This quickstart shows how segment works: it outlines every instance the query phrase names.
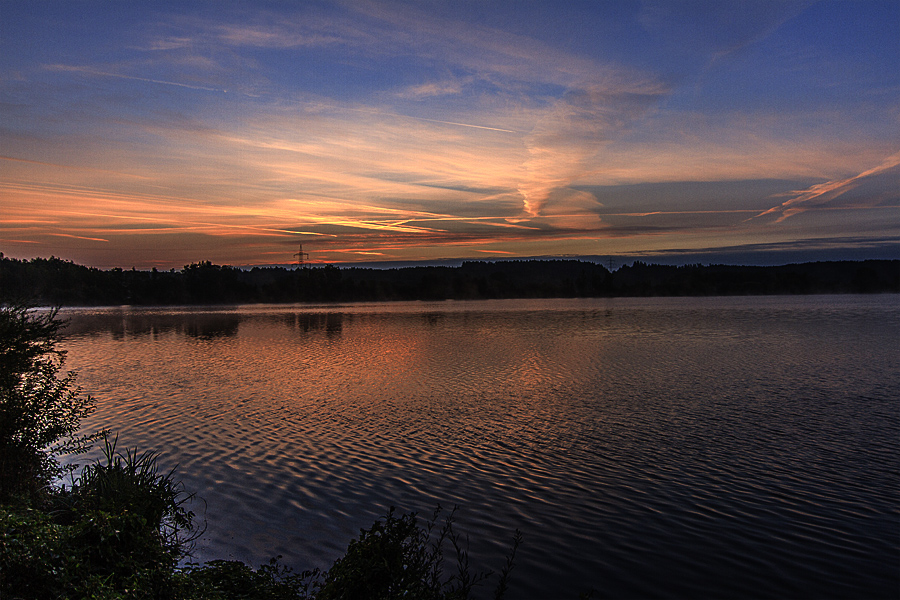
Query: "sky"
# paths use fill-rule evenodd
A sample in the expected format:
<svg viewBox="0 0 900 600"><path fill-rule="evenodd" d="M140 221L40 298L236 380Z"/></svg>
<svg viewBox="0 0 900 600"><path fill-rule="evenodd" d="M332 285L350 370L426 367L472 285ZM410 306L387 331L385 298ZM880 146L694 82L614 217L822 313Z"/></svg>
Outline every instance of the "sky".
<svg viewBox="0 0 900 600"><path fill-rule="evenodd" d="M475 2L224 2L0 1L0 253L12 258L57 257L98 268L177 268L203 260L238 266L292 263L301 245L311 264L575 256L763 264L800 258L900 258L900 0L745 1Z"/></svg>

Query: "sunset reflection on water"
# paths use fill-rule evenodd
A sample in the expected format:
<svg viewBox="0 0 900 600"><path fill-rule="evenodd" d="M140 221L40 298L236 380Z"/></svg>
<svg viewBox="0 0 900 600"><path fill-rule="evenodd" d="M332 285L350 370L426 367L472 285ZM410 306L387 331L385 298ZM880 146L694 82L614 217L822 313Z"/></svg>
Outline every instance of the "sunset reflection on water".
<svg viewBox="0 0 900 600"><path fill-rule="evenodd" d="M895 483L900 430L895 403L900 391L898 356L886 350L900 335L900 305L894 297L854 297L531 301L154 309L124 308L67 310L69 367L79 370L79 382L98 399L98 410L86 425L116 429L123 445L160 450L165 466L176 465L187 487L205 500L208 529L197 550L199 559L236 558L259 564L278 554L296 568L327 567L353 536L392 506L429 515L436 505L460 505L459 526L471 536L473 561L485 558L497 570L516 527L526 536L514 581L516 597L547 597L566 585L568 598L595 585L613 595L787 594L797 590L877 592L898 582L885 557L899 558Z"/></svg>

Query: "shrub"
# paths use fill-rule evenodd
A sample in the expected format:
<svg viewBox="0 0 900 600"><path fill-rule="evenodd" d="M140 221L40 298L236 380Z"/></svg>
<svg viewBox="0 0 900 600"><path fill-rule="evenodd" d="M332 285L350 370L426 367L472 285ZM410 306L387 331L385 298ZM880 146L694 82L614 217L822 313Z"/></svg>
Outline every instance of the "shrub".
<svg viewBox="0 0 900 600"><path fill-rule="evenodd" d="M310 600L316 596L311 593L320 571L306 571L300 574L293 573L290 569L279 564L277 558L273 558L268 564L262 565L256 570L242 562L215 560L202 565L189 563L176 574L179 597L185 600Z"/></svg>
<svg viewBox="0 0 900 600"><path fill-rule="evenodd" d="M187 494L183 488L183 484L174 478L175 468L166 473L160 473L158 465L158 455L152 452L138 453L137 449L126 449L125 453L116 452L117 437L110 441L109 436L104 434L104 458L84 467L71 492L71 501L79 511L96 510L116 515L128 513L139 517L149 528L157 533L160 543L176 560L185 555L189 544L199 533L194 530L194 513L186 509L186 505L194 499L194 494Z"/></svg>
<svg viewBox="0 0 900 600"><path fill-rule="evenodd" d="M40 499L46 487L67 470L60 466L57 457L63 454L84 452L96 436L77 435L81 419L91 413L94 407L93 399L74 386L74 373L61 374L66 354L56 349L61 322L56 317L56 311L37 312L21 305L0 307L0 502L20 501L31 502Z"/></svg>
<svg viewBox="0 0 900 600"><path fill-rule="evenodd" d="M442 508L438 507L432 518L421 528L414 513L408 513L396 518L393 507L383 519L378 521L368 530L362 530L358 539L350 542L345 556L339 558L325 574L315 597L319 600L390 600L402 598L415 598L421 600L459 600L468 599L474 587L490 579L492 572L470 572L468 553L459 535L453 530L453 519L456 509L450 512L439 531L435 527ZM500 574L494 596L498 600L504 597L521 535L517 530L512 549ZM448 540L456 555L456 572L444 575L444 545Z"/></svg>
<svg viewBox="0 0 900 600"><path fill-rule="evenodd" d="M0 598L42 599L67 598L174 598L172 593L173 562L141 517L127 513L114 515L100 511L79 512L71 523L59 523L50 514L32 509L1 507L0 512Z"/></svg>
<svg viewBox="0 0 900 600"><path fill-rule="evenodd" d="M0 598L176 598L175 571L179 559L184 556L193 531L193 513L184 508L191 498L173 478L174 472L160 473L155 453L116 452L116 440L105 440L105 458L84 468L70 491L58 488L47 494L46 512L30 508L5 506L0 508Z"/></svg>

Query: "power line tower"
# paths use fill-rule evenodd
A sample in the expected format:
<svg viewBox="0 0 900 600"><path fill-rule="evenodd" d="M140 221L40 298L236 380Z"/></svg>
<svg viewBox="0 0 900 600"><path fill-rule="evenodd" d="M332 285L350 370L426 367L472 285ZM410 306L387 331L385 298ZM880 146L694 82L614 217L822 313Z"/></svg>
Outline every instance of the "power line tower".
<svg viewBox="0 0 900 600"><path fill-rule="evenodd" d="M608 269L611 273L613 271L614 265L614 261L612 257L609 257L608 262L607 260L608 265Z"/></svg>
<svg viewBox="0 0 900 600"><path fill-rule="evenodd" d="M299 246L299 250L297 254L292 255L297 258L297 264L299 269L306 267L306 262L309 258L309 254L303 251L302 242Z"/></svg>

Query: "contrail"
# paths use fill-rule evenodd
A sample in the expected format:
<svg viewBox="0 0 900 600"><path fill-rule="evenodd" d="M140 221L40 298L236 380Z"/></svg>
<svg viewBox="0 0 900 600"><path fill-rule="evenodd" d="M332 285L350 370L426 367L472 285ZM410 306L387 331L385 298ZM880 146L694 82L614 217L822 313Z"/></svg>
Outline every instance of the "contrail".
<svg viewBox="0 0 900 600"><path fill-rule="evenodd" d="M57 233L48 233L49 236L63 237L93 241L105 242L109 242L109 240L101 238L88 237L69 234Z"/></svg>
<svg viewBox="0 0 900 600"><path fill-rule="evenodd" d="M338 237L334 234L319 233L309 231L261 227L248 225L238 225L222 223L212 223L200 221L178 221L177 225L184 226L194 226L230 229L238 229L285 234L307 235L327 237ZM62 211L62 214L110 218L125 220L140 220L154 222L164 221L164 218L154 217L145 217L134 215L122 215L102 213L95 213L76 211ZM83 238L86 239L95 239L93 238Z"/></svg>
<svg viewBox="0 0 900 600"><path fill-rule="evenodd" d="M515 134L522 133L518 131L499 128L465 123L447 121L427 118L380 111L345 107L334 107L340 109L366 113L370 114L423 121L451 125L495 131Z"/></svg>
<svg viewBox="0 0 900 600"><path fill-rule="evenodd" d="M620 216L641 217L663 215L679 215L702 214L720 214L743 213L752 213L757 212L757 209L726 209L722 210L708 210L686 211L656 211L628 213L597 213L599 217L614 216Z"/></svg>
<svg viewBox="0 0 900 600"><path fill-rule="evenodd" d="M406 118L451 125L475 128L508 133L521 133L516 131L499 128L477 125L431 119L419 117L415 117L404 115L391 115Z"/></svg>
<svg viewBox="0 0 900 600"><path fill-rule="evenodd" d="M225 89L212 88L201 86L197 86L169 81L159 80L130 76L119 75L115 74L100 72L96 72L100 75L105 75L111 77L116 77L125 79L129 79L165 85L169 85L204 91L227 93Z"/></svg>
<svg viewBox="0 0 900 600"><path fill-rule="evenodd" d="M118 74L82 67L63 65L51 65L47 67L56 70L84 73L101 76L133 80L164 85L168 85L197 90L222 93L229 93L224 89L193 85L169 81ZM447 121L379 111L335 106L333 108L399 118L403 118L449 125L473 128L514 134L523 133L518 131L473 124ZM247 96L258 97L248 94L241 94Z"/></svg>
<svg viewBox="0 0 900 600"><path fill-rule="evenodd" d="M47 68L65 71L76 72L109 77L140 81L158 84L182 87L190 89L214 92L227 93L225 89L207 87L187 84L163 80L152 79L106 72L88 68L63 65L52 65Z"/></svg>

